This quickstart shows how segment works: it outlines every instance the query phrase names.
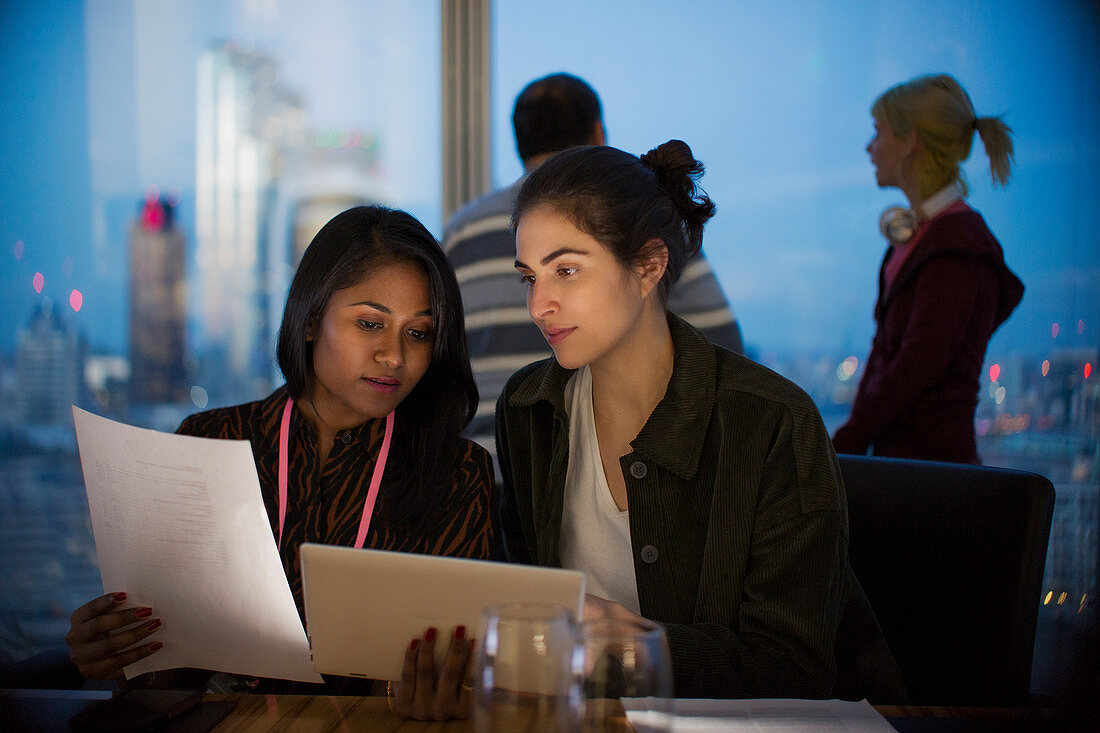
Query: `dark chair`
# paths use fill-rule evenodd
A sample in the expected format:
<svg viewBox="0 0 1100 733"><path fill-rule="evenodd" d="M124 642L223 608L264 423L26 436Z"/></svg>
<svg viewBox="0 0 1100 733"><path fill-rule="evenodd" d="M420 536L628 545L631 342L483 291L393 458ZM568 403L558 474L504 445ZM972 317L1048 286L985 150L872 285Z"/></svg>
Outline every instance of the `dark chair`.
<svg viewBox="0 0 1100 733"><path fill-rule="evenodd" d="M1028 702L1038 607L1054 502L1054 487L1048 479L1036 474L999 468L909 460L841 455L839 461L848 499L851 564L872 605L904 677L913 705L1014 706Z"/></svg>

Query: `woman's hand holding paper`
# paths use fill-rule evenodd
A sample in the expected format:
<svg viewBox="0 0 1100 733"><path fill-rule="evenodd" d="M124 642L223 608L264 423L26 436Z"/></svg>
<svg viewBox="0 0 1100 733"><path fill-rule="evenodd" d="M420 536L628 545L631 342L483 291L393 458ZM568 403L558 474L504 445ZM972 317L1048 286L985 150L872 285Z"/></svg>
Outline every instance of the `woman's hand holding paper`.
<svg viewBox="0 0 1100 733"><path fill-rule="evenodd" d="M155 652L163 646L159 641L133 646L158 630L161 625L160 619L152 618L152 609L147 607L120 608L127 598L125 591L101 596L83 605L72 614L70 631L66 636L66 643L71 647L70 658L85 679L123 679L126 666Z"/></svg>

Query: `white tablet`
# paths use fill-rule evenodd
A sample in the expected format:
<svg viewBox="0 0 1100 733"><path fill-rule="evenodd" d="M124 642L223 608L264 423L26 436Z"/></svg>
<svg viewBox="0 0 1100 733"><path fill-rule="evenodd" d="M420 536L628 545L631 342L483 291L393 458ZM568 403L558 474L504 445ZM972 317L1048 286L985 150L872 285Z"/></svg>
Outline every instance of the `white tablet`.
<svg viewBox="0 0 1100 733"><path fill-rule="evenodd" d="M489 606L514 602L554 602L572 610L579 620L583 612L585 576L583 572L523 565L305 543L299 546L307 630L315 670L324 674L392 680L400 679L404 653L413 637L422 637L428 627L437 627L440 637L436 644L437 665L441 663L454 626L466 625L468 638L481 637L481 610Z"/></svg>

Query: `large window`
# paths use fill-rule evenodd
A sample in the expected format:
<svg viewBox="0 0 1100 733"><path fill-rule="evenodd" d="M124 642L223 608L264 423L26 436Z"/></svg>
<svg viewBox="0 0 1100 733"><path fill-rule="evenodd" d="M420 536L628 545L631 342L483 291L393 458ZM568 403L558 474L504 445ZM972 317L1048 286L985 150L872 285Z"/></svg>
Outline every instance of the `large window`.
<svg viewBox="0 0 1100 733"><path fill-rule="evenodd" d="M0 657L20 658L60 641L73 608L100 591L69 409L71 402L128 422L170 430L190 411L262 397L279 380L272 363L273 339L290 274L305 243L329 215L358 201L377 201L407 209L441 234L440 2L369 0L106 0L54 3L1 2L0 155ZM1015 131L1016 168L1007 189L993 189L980 143L966 167L973 205L983 212L1028 290L1022 304L991 342L977 423L985 462L1037 471L1055 480L1058 496L1043 597L1034 688L1055 694L1095 645L1100 441L1097 433L1100 253L1092 218L1100 203L1096 122L1100 117L1100 9L1074 0L780 2L561 0L552 4L499 0L493 4L491 85L494 183L506 185L521 174L509 127L512 101L526 81L562 69L588 79L601 94L610 143L638 154L670 138L685 139L708 167L703 183L719 206L704 245L740 321L750 355L795 380L814 397L831 428L845 418L870 343L877 268L884 248L875 223L882 208L900 201L898 192L876 190L864 148L871 134L870 103L887 86L918 74L946 70L964 82L981 114L1002 114Z"/></svg>
<svg viewBox="0 0 1100 733"><path fill-rule="evenodd" d="M11 2L0 5L0 35L5 53L0 85L5 123L0 130L0 313L0 657L19 658L62 640L72 609L101 592L69 407L72 403L132 423L171 431L186 413L263 397L281 381L273 366L274 341L291 272L310 237L333 214L359 202L377 202L410 210L436 232L441 229L440 16L438 1L322 0L316 2L229 0L104 0L92 3Z"/></svg>
<svg viewBox="0 0 1100 733"><path fill-rule="evenodd" d="M1016 167L1006 189L994 189L980 141L965 168L972 190L970 201L986 217L1027 289L1023 302L990 343L978 416L979 448L985 463L1033 470L1053 478L1058 494L1046 576L1035 669L1035 691L1053 695L1091 651L1096 614L1098 419L1097 349L1100 344L1100 250L1091 218L1100 205L1100 188L1093 174L1100 162L1095 130L1100 111L1099 13L1094 4L1069 2L684 2L675 3L577 0L540 4L502 1L493 6L493 170L497 185L509 183L520 174L509 118L514 97L530 79L566 70L587 79L601 95L609 144L639 154L670 138L685 139L708 168L702 183L719 207L703 238L705 250L740 321L749 354L797 382L813 396L831 429L845 420L872 337L878 268L886 244L877 231L878 214L888 205L905 202L899 190L878 191L865 147L873 131L869 105L888 86L920 74L944 71L961 79L982 115L1002 114L1015 131Z"/></svg>

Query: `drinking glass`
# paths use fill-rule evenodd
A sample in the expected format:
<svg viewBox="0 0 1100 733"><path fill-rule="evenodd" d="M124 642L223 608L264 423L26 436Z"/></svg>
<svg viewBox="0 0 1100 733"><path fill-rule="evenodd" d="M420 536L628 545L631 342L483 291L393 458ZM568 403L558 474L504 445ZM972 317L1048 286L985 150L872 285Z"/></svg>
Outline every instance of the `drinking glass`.
<svg viewBox="0 0 1100 733"><path fill-rule="evenodd" d="M601 619L583 623L579 629L584 650L584 687L585 705L583 730L588 731L611 731L666 732L672 730L673 712L671 663L665 633L661 626L648 620L632 621Z"/></svg>
<svg viewBox="0 0 1100 733"><path fill-rule="evenodd" d="M566 607L551 604L523 603L489 607L484 609L475 665L473 721L479 733L494 731L535 731L541 733L566 733L579 729L582 709L581 682L583 659L573 615Z"/></svg>

